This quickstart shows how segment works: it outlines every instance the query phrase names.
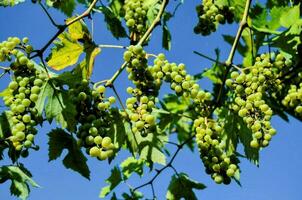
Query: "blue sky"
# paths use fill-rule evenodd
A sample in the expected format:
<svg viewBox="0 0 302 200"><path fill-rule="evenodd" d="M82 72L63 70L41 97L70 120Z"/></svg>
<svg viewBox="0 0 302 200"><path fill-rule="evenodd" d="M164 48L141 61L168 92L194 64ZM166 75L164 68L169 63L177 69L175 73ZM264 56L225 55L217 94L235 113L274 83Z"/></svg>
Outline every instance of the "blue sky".
<svg viewBox="0 0 302 200"><path fill-rule="evenodd" d="M300 130L302 130L302 124L292 118L289 124L274 116L273 123L274 127L278 130L278 134L274 137L269 147L261 151L260 164L259 168L246 160L242 160L241 167L242 171L241 178L242 188L234 183L228 186L216 185L205 173L197 152L193 154L186 150L180 153L175 161L175 166L179 172L186 172L194 179L206 184L208 188L197 193L198 199L211 200L223 199L224 200L301 200L300 188L302 175L302 159L300 159L302 152L300 145L302 141L302 136ZM122 152L116 160L110 166L105 162L100 162L94 159L89 159L89 164L91 171L91 181L88 181L77 174L64 168L60 159L48 164L47 149L47 134L53 125L44 125L36 138L41 148L39 152L31 152L29 158L21 161L34 173L34 179L43 187L39 189L33 189L30 196L29 200L97 200L100 188L106 185L104 180L108 177L111 167L126 158L127 154ZM168 24L172 34L172 49L169 53L161 48L161 31L159 27L154 31L150 44L146 50L151 53L157 54L161 52L165 53L170 61L186 64L189 72L193 74L200 72L205 68L211 66L210 62L194 54L192 51L196 50L213 57L215 48L219 48L221 52L221 60L225 60L231 47L223 42L221 33L235 35L237 26L219 26L219 32L209 37L203 37L193 34L193 28L197 21L195 6L201 1L195 0L186 2L179 9L176 16ZM29 2L10 8L0 8L0 42L10 36L28 37L35 48L41 48L56 31L38 5L34 5ZM96 62L93 80L101 80L112 76L115 71L122 63L122 50L116 49L103 49ZM94 19L94 38L97 44L112 44L127 45L127 40L115 40L107 30L101 14L95 14ZM158 199L165 199L165 193L172 174L172 170L166 170L155 183L155 189ZM126 74L122 74L118 79L116 87L122 98L126 99L125 85L130 85L126 78ZM0 184L0 200L12 200L16 198L9 196L9 183ZM135 187L152 177L147 170L142 180L135 176L129 183ZM63 23L64 16L56 10L51 9L50 13L58 23ZM8 77L0 79L0 89L6 88ZM211 89L209 81L205 80L200 82L202 88ZM151 189L147 187L141 190L151 199ZM127 186L123 184L116 189L118 193L127 190ZM236 55L234 61L240 63L240 56ZM0 165L9 163L6 161L0 161ZM161 95L165 94L167 90L163 89ZM174 147L170 147L172 153ZM81 7L78 12L82 11Z"/></svg>

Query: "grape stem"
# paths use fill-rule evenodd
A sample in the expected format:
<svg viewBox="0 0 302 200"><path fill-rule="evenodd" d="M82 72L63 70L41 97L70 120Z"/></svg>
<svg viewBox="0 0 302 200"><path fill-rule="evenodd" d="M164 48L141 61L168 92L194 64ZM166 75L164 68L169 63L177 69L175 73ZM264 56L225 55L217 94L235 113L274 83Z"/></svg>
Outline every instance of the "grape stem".
<svg viewBox="0 0 302 200"><path fill-rule="evenodd" d="M160 9L156 17L148 29L143 36L139 41L137 45L142 45L147 39L151 33L158 24L159 23L167 5L168 5L169 0L163 0L163 1L161 5ZM110 87L126 67L128 63L126 62L125 61L122 65L115 73L112 77L112 78L108 80L108 81L105 85L106 87Z"/></svg>
<svg viewBox="0 0 302 200"><path fill-rule="evenodd" d="M44 52L58 36L65 31L66 28L76 22L88 16L98 1L99 0L93 0L93 1L90 5L82 14L71 20L66 22L64 25L57 25L55 26L59 29L58 30L54 36L39 50L32 51L37 53L29 57L29 59L32 59L36 57L40 57Z"/></svg>

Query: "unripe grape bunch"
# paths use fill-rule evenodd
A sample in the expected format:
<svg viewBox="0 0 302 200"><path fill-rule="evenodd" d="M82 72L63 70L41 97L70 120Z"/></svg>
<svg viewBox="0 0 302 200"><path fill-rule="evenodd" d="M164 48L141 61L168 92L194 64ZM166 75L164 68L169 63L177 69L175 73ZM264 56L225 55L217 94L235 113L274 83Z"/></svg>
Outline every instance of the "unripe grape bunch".
<svg viewBox="0 0 302 200"><path fill-rule="evenodd" d="M94 89L90 89L88 81L84 79L81 84L69 90L70 95L73 97L73 101L77 108L77 115L76 117L80 125L76 134L78 138L77 142L79 147L84 147L86 151L90 156L98 158L100 160L104 160L114 155L116 151L116 148L112 141L110 137L111 131L111 115L110 111L111 105L115 103L115 97L112 96L108 98L105 97L105 92L106 88L102 85L99 86Z"/></svg>
<svg viewBox="0 0 302 200"><path fill-rule="evenodd" d="M143 35L147 28L147 17L148 7L144 5L144 1L142 0L125 0L124 8L125 12L125 16L124 16L126 23L127 27L129 28L131 40L135 42L139 40L142 35Z"/></svg>
<svg viewBox="0 0 302 200"><path fill-rule="evenodd" d="M37 110L35 106L38 99L41 88L47 78L45 73L35 68L35 63L29 59L25 53L19 49L23 49L26 53L30 53L32 49L31 45L27 45L28 39L24 37L22 41L16 37L11 37L0 44L0 57L1 61L16 59L11 63L10 68L13 72L12 79L8 86L7 95L3 98L5 105L11 109L7 113L11 120L11 135L9 138L15 150L21 152L21 155L26 156L28 155L28 150L34 143L34 138L37 132L35 126L39 123L41 123L41 119L38 115Z"/></svg>
<svg viewBox="0 0 302 200"><path fill-rule="evenodd" d="M251 130L253 139L250 143L250 147L257 148L269 146L269 142L276 131L271 125L270 121L273 114L272 110L265 100L266 92L268 90L273 94L282 89L281 79L279 79L281 70L287 67L285 60L282 54L278 54L274 57L269 54L263 54L259 57L257 57L254 66L242 69L241 74L234 70L231 74L231 79L226 80L226 85L230 87L234 92L233 102L230 106L231 109L238 113L239 116L243 118L244 121Z"/></svg>
<svg viewBox="0 0 302 200"><path fill-rule="evenodd" d="M209 119L201 117L194 121L194 126L196 133L196 141L200 152L200 156L204 164L207 173L211 175L212 178L216 183L221 184L221 183L228 184L231 182L231 178L235 178L234 177L237 172L239 175L239 169L238 165L239 161L233 153L227 153L226 148L226 143L223 139L222 131L223 129L219 123L213 119Z"/></svg>
<svg viewBox="0 0 302 200"><path fill-rule="evenodd" d="M288 93L282 101L282 104L287 107L290 108L294 108L294 111L299 115L297 116L302 116L302 84L301 82L298 86L294 85L291 85L289 91L288 89Z"/></svg>
<svg viewBox="0 0 302 200"><path fill-rule="evenodd" d="M230 7L226 5L220 5L216 4L214 0L203 0L201 5L196 6L196 10L198 17L199 21L197 25L195 26L194 31L196 34L200 34L204 36L216 31L218 24L232 23L234 20L234 16L233 12L235 11L234 7Z"/></svg>

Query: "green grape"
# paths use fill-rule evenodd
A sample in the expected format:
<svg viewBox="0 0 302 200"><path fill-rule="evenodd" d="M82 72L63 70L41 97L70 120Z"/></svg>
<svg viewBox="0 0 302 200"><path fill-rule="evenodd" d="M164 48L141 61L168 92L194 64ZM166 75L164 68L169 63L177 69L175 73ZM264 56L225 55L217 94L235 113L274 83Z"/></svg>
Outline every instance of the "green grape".
<svg viewBox="0 0 302 200"><path fill-rule="evenodd" d="M100 155L101 151L98 147L95 146L93 147L89 150L89 155L93 157L98 157Z"/></svg>
<svg viewBox="0 0 302 200"><path fill-rule="evenodd" d="M219 24L224 24L225 22L232 23L234 20L234 8L226 5L223 6L218 3L217 3L213 0L204 0L203 2L202 0L202 5L198 5L196 8L197 13L199 21L197 25L195 26L194 31L196 34L207 35L211 34L211 32L215 32L218 25Z"/></svg>
<svg viewBox="0 0 302 200"><path fill-rule="evenodd" d="M112 142L110 137L104 137L102 141L102 147L107 148L109 148L111 144L111 142Z"/></svg>

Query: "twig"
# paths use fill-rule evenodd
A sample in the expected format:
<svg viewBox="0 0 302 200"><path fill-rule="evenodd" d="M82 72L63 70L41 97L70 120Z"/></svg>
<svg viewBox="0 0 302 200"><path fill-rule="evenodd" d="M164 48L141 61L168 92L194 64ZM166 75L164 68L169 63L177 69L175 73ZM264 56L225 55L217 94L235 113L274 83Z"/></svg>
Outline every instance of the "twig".
<svg viewBox="0 0 302 200"><path fill-rule="evenodd" d="M133 189L133 191L137 190L153 183L160 174L166 169L170 167L171 167L172 164L178 154L185 144L186 144L192 140L195 136L195 134L194 134L178 146L177 150L176 150L171 159L166 165L161 168L162 169L157 170L157 172L154 177L147 182Z"/></svg>
<svg viewBox="0 0 302 200"><path fill-rule="evenodd" d="M140 40L137 45L142 45L149 36L153 30L160 21L166 7L168 3L168 0L163 0L163 1L161 5L160 9L156 17L148 29Z"/></svg>
<svg viewBox="0 0 302 200"><path fill-rule="evenodd" d="M126 110L125 106L124 106L122 101L115 88L113 84L111 87L117 98L121 106L125 113L126 113L127 117L129 117L129 116Z"/></svg>
<svg viewBox="0 0 302 200"><path fill-rule="evenodd" d="M228 66L231 66L237 47L243 31L247 26L247 20L249 9L251 5L252 0L247 0L246 3L244 13L237 32L235 39L233 43L232 48L229 54L229 56L225 63L227 67Z"/></svg>
<svg viewBox="0 0 302 200"><path fill-rule="evenodd" d="M153 196L153 200L156 200L157 199L155 194L154 185L155 184L151 183L151 187Z"/></svg>
<svg viewBox="0 0 302 200"><path fill-rule="evenodd" d="M170 111L161 110L154 108L156 109L152 109L153 112L165 114L175 115L179 115L177 116L188 118L193 120L194 118L190 116L184 114L169 112Z"/></svg>
<svg viewBox="0 0 302 200"><path fill-rule="evenodd" d="M219 61L208 56L196 51L194 51L192 52L198 55L211 61L217 63L221 65L225 65L225 63Z"/></svg>
<svg viewBox="0 0 302 200"><path fill-rule="evenodd" d="M51 22L55 27L59 29L59 25L56 23L55 22L47 10L41 2L40 0L39 3L39 4L48 17Z"/></svg>
<svg viewBox="0 0 302 200"><path fill-rule="evenodd" d="M98 47L103 48L116 48L123 49L127 49L127 47L119 45L111 45L102 44L98 45Z"/></svg>
<svg viewBox="0 0 302 200"><path fill-rule="evenodd" d="M104 80L94 83L93 88L94 89L98 88L96 87L107 82L109 80Z"/></svg>

